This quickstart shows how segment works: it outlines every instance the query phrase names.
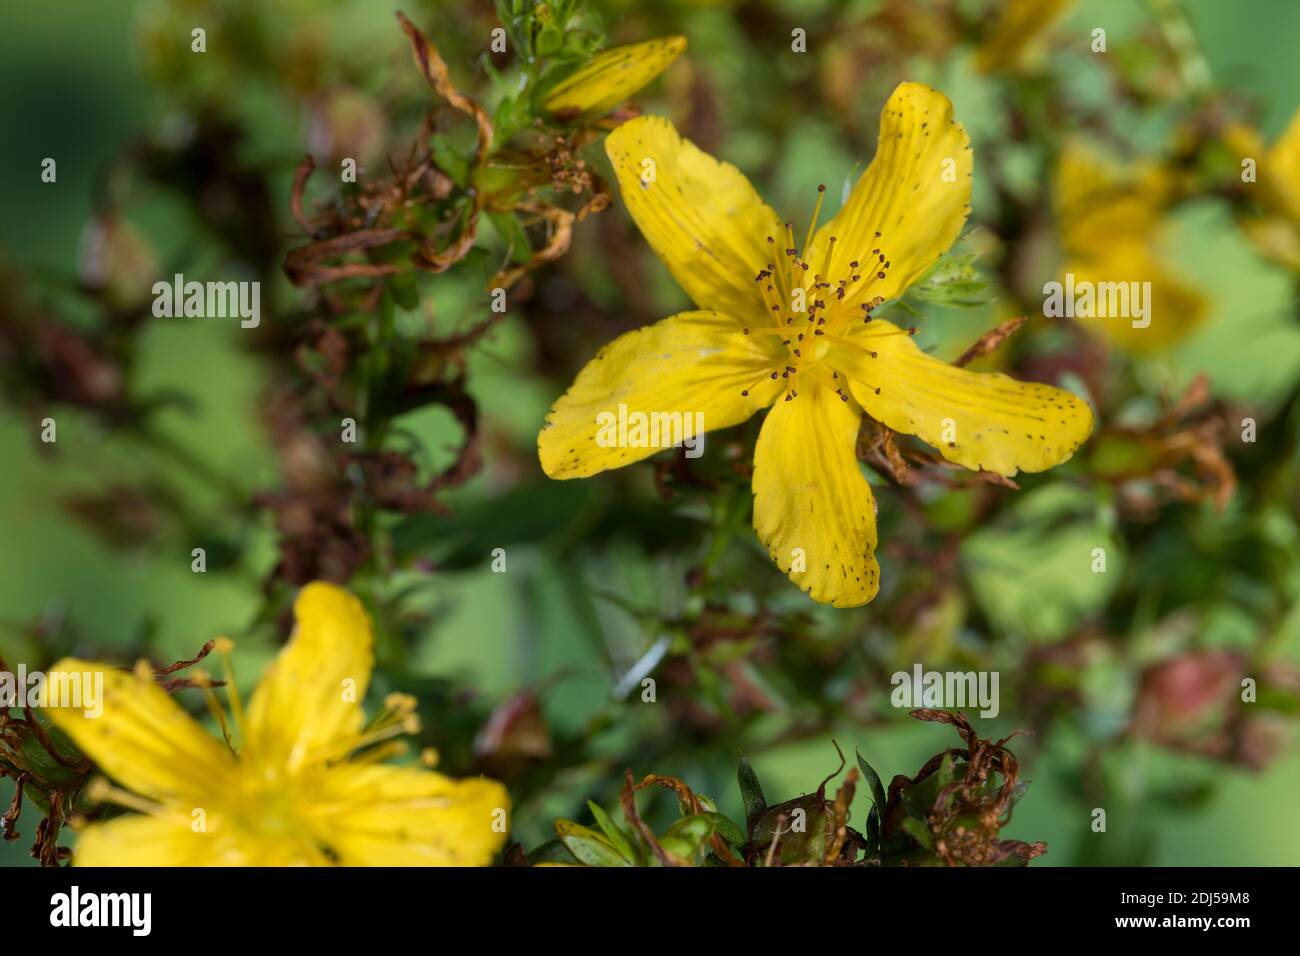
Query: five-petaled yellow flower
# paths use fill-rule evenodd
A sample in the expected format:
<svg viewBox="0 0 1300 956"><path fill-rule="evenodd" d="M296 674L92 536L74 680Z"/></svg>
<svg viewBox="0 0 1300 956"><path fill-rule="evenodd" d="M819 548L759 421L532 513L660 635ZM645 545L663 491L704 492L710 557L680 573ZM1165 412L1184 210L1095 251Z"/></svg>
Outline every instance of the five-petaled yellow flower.
<svg viewBox="0 0 1300 956"><path fill-rule="evenodd" d="M235 730L239 749L208 734L160 687L146 667L131 673L75 659L63 659L53 671L70 675L102 673L104 682L103 714L92 717L79 708L52 708L49 715L123 790L100 781L89 793L139 811L84 828L75 849L77 866L127 865L487 865L504 841L508 798L501 784L485 779L456 780L418 767L379 764L395 750L395 737L414 728L413 701L394 694L381 717L366 724L361 706L373 664L371 623L359 600L333 585L315 583L303 588L295 603L296 632L254 691L245 714L233 684L229 683L233 729L211 691L208 698L225 731Z"/></svg>
<svg viewBox="0 0 1300 956"><path fill-rule="evenodd" d="M652 444L610 440L605 428L613 414L650 416L685 409L703 415L704 431L736 425L770 405L753 457L754 528L778 566L817 601L838 606L862 606L879 591L874 500L854 448L862 415L932 444L952 462L1005 475L1044 470L1068 459L1092 430L1088 404L1060 389L957 368L924 353L908 331L871 315L881 301L896 298L954 243L969 213L972 161L968 138L942 93L910 82L897 88L883 109L877 154L837 215L818 231L815 212L802 253L796 248L791 223L783 224L738 170L705 154L659 117L640 117L611 132L605 143L631 215L656 253L699 307L622 336L603 349L555 404L539 437L540 463L551 478L578 478L640 460L658 450Z"/></svg>

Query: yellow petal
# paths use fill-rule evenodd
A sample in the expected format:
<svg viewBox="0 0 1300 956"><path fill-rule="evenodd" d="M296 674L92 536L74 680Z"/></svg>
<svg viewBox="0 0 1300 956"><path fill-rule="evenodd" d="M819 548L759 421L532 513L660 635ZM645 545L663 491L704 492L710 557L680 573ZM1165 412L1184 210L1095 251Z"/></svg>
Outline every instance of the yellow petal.
<svg viewBox="0 0 1300 956"><path fill-rule="evenodd" d="M824 360L849 379L850 389L868 415L897 432L914 435L938 449L944 457L965 467L1011 476L1018 471L1039 472L1067 460L1090 434L1093 420L1088 404L1067 391L1043 384L1020 382L1000 373L969 372L927 355L905 331L879 318L857 328L851 338L852 345L832 344Z"/></svg>
<svg viewBox="0 0 1300 956"><path fill-rule="evenodd" d="M903 83L896 88L882 111L876 156L855 186L843 208L817 234L807 259L813 269L834 283L858 273L865 277L844 300L851 307L867 297L896 298L956 241L970 211L972 158L967 132L953 118L952 104L942 93L918 83ZM826 251L832 235L837 238L827 267ZM886 257L888 269L871 250L875 248ZM883 268L885 279L873 277Z"/></svg>
<svg viewBox="0 0 1300 956"><path fill-rule="evenodd" d="M195 832L186 824L140 815L128 815L103 823L92 824L80 832L76 840L73 862L77 867L163 867L212 865L215 861L213 841L205 834Z"/></svg>
<svg viewBox="0 0 1300 956"><path fill-rule="evenodd" d="M192 799L226 785L235 764L224 745L203 730L157 682L128 672L72 658L61 660L47 675L47 694L55 685L72 681L85 688L102 680L102 712L96 715L84 696L79 706L47 706L45 713L60 728L113 779L138 794L163 802L173 798ZM69 697L50 698L50 704L68 703Z"/></svg>
<svg viewBox="0 0 1300 956"><path fill-rule="evenodd" d="M768 314L754 277L773 260L785 231L777 215L764 204L744 175L730 164L720 162L681 137L671 123L661 117L643 116L624 123L606 138L606 149L617 176L624 202L642 234L685 291L699 307L742 317ZM765 240L774 236L775 246Z"/></svg>
<svg viewBox="0 0 1300 956"><path fill-rule="evenodd" d="M335 850L342 865L407 866L483 866L489 864L505 842L510 802L503 785L485 778L453 779L434 772L408 767L344 764L323 775L315 818L324 839Z"/></svg>
<svg viewBox="0 0 1300 956"><path fill-rule="evenodd" d="M303 587L295 602L296 629L290 641L268 669L250 701L246 721L247 740L240 755L294 771L311 753L326 750L358 734L364 720L360 704L364 697L373 663L371 623L359 599L331 584L316 582Z"/></svg>
<svg viewBox="0 0 1300 956"><path fill-rule="evenodd" d="M861 412L852 402L844 402L830 388L811 381L801 383L793 400L777 402L764 421L754 454L754 529L780 569L815 600L839 607L859 606L872 600L879 588L879 569L874 554L877 539L874 498L856 458L856 442Z"/></svg>
<svg viewBox="0 0 1300 956"><path fill-rule="evenodd" d="M604 114L631 96L663 72L687 47L686 37L673 36L620 46L599 53L581 68L555 86L546 96L543 103L545 109L566 119Z"/></svg>
<svg viewBox="0 0 1300 956"><path fill-rule="evenodd" d="M702 422L704 432L740 423L772 401L782 385L769 377L773 368L785 365L785 351L774 336L744 333L734 320L714 312L685 312L622 335L600 351L551 410L538 439L539 458L546 474L557 479L583 477L638 461L672 445L675 437L688 438ZM640 416L644 417L646 428L635 431ZM627 424L623 437L619 435L619 421Z"/></svg>
<svg viewBox="0 0 1300 956"><path fill-rule="evenodd" d="M1024 64L1034 43L1064 12L1074 0L1009 0L1002 7L996 22L984 39L979 49L976 63L979 70L984 73L1013 70Z"/></svg>

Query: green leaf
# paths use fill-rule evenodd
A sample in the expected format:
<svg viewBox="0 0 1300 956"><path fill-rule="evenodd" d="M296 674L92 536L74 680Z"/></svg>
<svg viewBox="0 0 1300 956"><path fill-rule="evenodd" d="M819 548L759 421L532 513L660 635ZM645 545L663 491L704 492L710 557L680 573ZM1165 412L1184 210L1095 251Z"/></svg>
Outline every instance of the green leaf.
<svg viewBox="0 0 1300 956"><path fill-rule="evenodd" d="M747 828L752 826L753 822L767 807L761 785L754 771L747 758L742 757L739 764L738 773L738 779L744 805Z"/></svg>
<svg viewBox="0 0 1300 956"><path fill-rule="evenodd" d="M682 856L692 856L698 852L704 843L716 830L716 823L708 815L691 815L682 818L671 825L660 840L661 846L673 853Z"/></svg>
<svg viewBox="0 0 1300 956"><path fill-rule="evenodd" d="M513 260L518 263L526 262L530 258L532 251L530 243L521 223L513 213L497 212L487 214L489 219L506 244L508 252Z"/></svg>
<svg viewBox="0 0 1300 956"><path fill-rule="evenodd" d="M721 813L711 811L703 814L713 822L716 831L730 844L735 847L743 847L746 842L745 834L735 823Z"/></svg>
<svg viewBox="0 0 1300 956"><path fill-rule="evenodd" d="M563 35L561 31L551 24L546 24L538 33L536 39L536 51L538 56L546 57L554 54L560 50L563 44Z"/></svg>
<svg viewBox="0 0 1300 956"><path fill-rule="evenodd" d="M394 303L402 309L409 312L417 309L420 301L417 274L413 271L403 272L392 277L387 284L387 289L391 293Z"/></svg>
<svg viewBox="0 0 1300 956"><path fill-rule="evenodd" d="M901 828L927 851L933 850L933 840L929 828L920 820L913 817L908 817L903 820Z"/></svg>
<svg viewBox="0 0 1300 956"><path fill-rule="evenodd" d="M436 134L431 137L430 144L434 159L439 169L455 183L463 188L468 184L470 170L469 161L457 151L448 138L441 134Z"/></svg>
<svg viewBox="0 0 1300 956"><path fill-rule="evenodd" d="M874 768L865 760L859 751L855 750L858 766L869 786L871 797L873 804L869 819L869 823L874 820L878 840L881 829L886 803L886 793L881 780Z"/></svg>
<svg viewBox="0 0 1300 956"><path fill-rule="evenodd" d="M601 806L588 799L587 804L598 825L618 852L630 862L635 863L639 861L639 855L626 834L613 820Z"/></svg>
<svg viewBox="0 0 1300 956"><path fill-rule="evenodd" d="M575 822L561 819L555 821L555 831L566 847L578 861L590 866L601 867L625 867L631 865L631 861L624 858L612 844L601 834Z"/></svg>
<svg viewBox="0 0 1300 956"><path fill-rule="evenodd" d="M1119 540L1112 531L1104 504L1086 490L1059 481L1017 496L1009 509L968 537L961 546L961 560L978 606L999 633L1045 643L1058 640L1073 632L1080 622L1098 612L1124 577L1124 557ZM1106 573L1093 573L1098 549L1105 555Z"/></svg>
<svg viewBox="0 0 1300 956"><path fill-rule="evenodd" d="M946 254L919 280L908 289L908 294L926 302L950 306L971 306L987 303L991 297L991 284L974 265L979 253Z"/></svg>

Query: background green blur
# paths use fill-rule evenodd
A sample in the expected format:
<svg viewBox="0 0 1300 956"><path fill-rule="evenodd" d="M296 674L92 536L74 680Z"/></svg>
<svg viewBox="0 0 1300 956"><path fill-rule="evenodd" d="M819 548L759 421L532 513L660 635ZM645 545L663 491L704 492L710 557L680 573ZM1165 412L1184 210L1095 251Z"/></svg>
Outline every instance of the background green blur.
<svg viewBox="0 0 1300 956"><path fill-rule="evenodd" d="M254 675L274 649L265 638L242 638L259 606L256 579L190 573L189 554L109 550L58 507L60 498L139 468L105 434L77 414L60 415L57 459L39 456L27 419L0 408L0 618L17 628L43 615L65 615L95 648L137 646L144 628L160 658L188 656L218 632L240 636L239 666ZM99 177L114 158L157 119L167 100L137 70L136 28L150 7L123 0L57 0L34 4L5 4L0 27L0 257L24 270L72 273ZM647 570L634 560L584 569L556 569L526 551L511 551L511 574L467 571L432 576L421 587L419 602L434 609L434 626L416 650L420 668L493 698L566 669L573 673L546 697L548 718L577 724L604 699L608 689L592 664L585 623L560 598L567 574L629 576L621 585L652 600L682 569ZM1259 398L1291 380L1300 364L1300 342L1278 330L1290 291L1284 278L1255 259L1219 216L1194 210L1177 221L1169 256L1185 274L1202 278L1215 302L1242 305L1228 329L1223 308L1169 366L1179 382L1206 368L1219 388ZM149 389L183 389L195 399L189 411L168 412L169 433L197 455L250 489L276 484L274 459L254 418L262 370L240 348L234 323L160 323L148 325L140 379ZM1158 831L1152 861L1161 864L1293 864L1300 860L1300 756L1291 751L1259 776L1237 769L1217 769L1222 785L1204 805L1184 810L1153 803L1135 807ZM1194 0L1186 5L1216 78L1253 92L1265 106L1261 129L1276 137L1300 98L1300 3ZM902 724L884 730L838 727L824 738L761 754L754 761L770 798L792 796L835 767L829 737L864 751L884 776L911 771L950 740L943 727ZM778 210L806 210L819 180L841 181L853 160L824 116L812 108L776 158L737 123L718 152L750 171ZM555 393L552 384L519 373L509 364L529 349L524 331L507 322L500 336L471 362L473 390L498 433L526 449ZM1056 797L1048 753L1029 772L1033 785L1005 836L1047 841L1052 850L1037 865L1065 864L1088 833L1074 803ZM336 4L286 3L294 16L324 16L360 56L376 48L386 64L404 47L386 0ZM689 54L728 76L737 27L729 13L712 5L667 5L660 18L691 38ZM284 211L292 168L302 153L302 118L278 109L269 99L240 105L260 125L254 141L241 145L281 162ZM982 87L966 63L921 78L946 91L975 140L978 190L980 137L997 133L981 110ZM739 805L733 766L685 755L681 764L655 769L682 776L734 812ZM136 225L158 242L181 242L191 225L174 205L162 202L136 216ZM1074 25L1101 23L1121 34L1138 3L1084 1L1069 16ZM455 441L455 428L438 411L405 423L437 450ZM490 499L501 476L490 468L450 499L458 503ZM25 865L33 813L22 824L24 839L0 845L0 864ZM474 292L451 281L431 291L447 311ZM438 3L409 1L400 6L420 22L437 27ZM268 568L274 559L270 531L244 543ZM833 3L777 5L787 21ZM58 184L39 182L40 161L58 157ZM1131 773L1158 773L1163 757L1154 752ZM737 71L719 106L744 93ZM677 293L666 283L661 297L667 315ZM988 312L970 316L968 329L988 326ZM605 627L629 627L626 621L601 611ZM534 821L525 842L546 837ZM637 100L654 112L654 89ZM8 801L9 782L0 780L0 806ZM862 102L863 115L878 112L879 102ZM623 34L615 22L612 40L641 39ZM619 204L605 216L626 216Z"/></svg>

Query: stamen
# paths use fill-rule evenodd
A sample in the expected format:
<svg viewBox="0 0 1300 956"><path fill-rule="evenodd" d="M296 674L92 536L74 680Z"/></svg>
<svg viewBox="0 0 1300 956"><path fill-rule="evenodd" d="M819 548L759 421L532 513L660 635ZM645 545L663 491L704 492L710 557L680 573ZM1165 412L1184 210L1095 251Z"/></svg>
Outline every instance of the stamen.
<svg viewBox="0 0 1300 956"><path fill-rule="evenodd" d="M225 743L232 756L237 756L231 737L224 710L212 688L211 678L207 674L200 672L195 672L191 677L194 683L202 689L204 699L211 714L219 726Z"/></svg>
<svg viewBox="0 0 1300 956"><path fill-rule="evenodd" d="M834 384L834 380L838 378L838 374L832 371L830 378L826 374L826 369L814 366L807 369L807 373L813 377L818 383L831 390L840 397L843 402L848 402L849 398L843 388Z"/></svg>
<svg viewBox="0 0 1300 956"><path fill-rule="evenodd" d="M823 268L824 273L829 273L833 257L835 243L838 238L834 236L830 236L828 242Z"/></svg>
<svg viewBox="0 0 1300 956"><path fill-rule="evenodd" d="M149 800L134 793L115 787L102 777L96 777L88 785L85 792L86 798L93 803L111 803L159 819L182 825L188 828L193 822L189 816L160 803Z"/></svg>
<svg viewBox="0 0 1300 956"><path fill-rule="evenodd" d="M214 641L214 649L222 659L224 680L229 704L234 725L239 737L240 746L246 741L244 714L241 698L234 678L231 657L235 644L228 637L220 636Z"/></svg>
<svg viewBox="0 0 1300 956"><path fill-rule="evenodd" d="M815 232L816 227L822 207L826 190L825 184L819 184L818 189L818 195L803 248L805 254L810 250Z"/></svg>

